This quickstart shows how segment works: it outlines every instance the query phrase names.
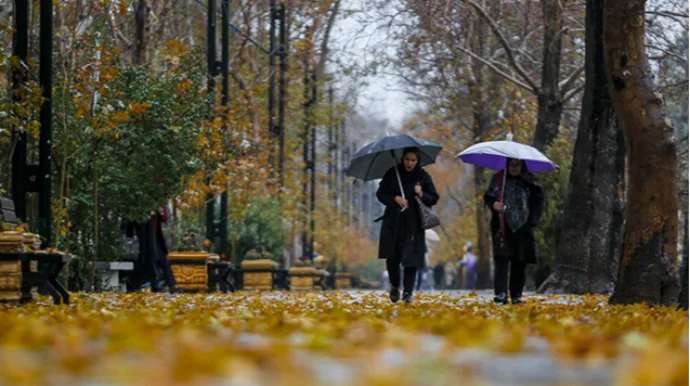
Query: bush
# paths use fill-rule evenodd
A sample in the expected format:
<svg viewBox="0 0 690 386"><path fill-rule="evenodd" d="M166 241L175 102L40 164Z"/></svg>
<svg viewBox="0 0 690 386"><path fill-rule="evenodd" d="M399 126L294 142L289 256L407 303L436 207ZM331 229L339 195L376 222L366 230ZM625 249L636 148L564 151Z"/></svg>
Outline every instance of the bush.
<svg viewBox="0 0 690 386"><path fill-rule="evenodd" d="M282 251L287 235L287 229L282 220L282 204L278 201L267 198L253 198L248 203L242 217L229 222L229 239L234 244L233 249L236 255L245 258L265 258L280 262L282 257Z"/></svg>

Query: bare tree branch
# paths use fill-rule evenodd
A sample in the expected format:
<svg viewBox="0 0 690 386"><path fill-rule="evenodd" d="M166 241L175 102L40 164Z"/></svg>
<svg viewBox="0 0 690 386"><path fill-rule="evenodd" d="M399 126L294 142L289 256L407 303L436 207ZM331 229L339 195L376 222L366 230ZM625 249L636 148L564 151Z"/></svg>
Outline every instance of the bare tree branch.
<svg viewBox="0 0 690 386"><path fill-rule="evenodd" d="M527 74L526 72L515 60L512 48L509 45L507 40L498 27L495 22L480 5L473 1L469 0L468 3L477 10L480 15L490 24L492 30L499 40L506 51L509 61L513 67L517 72L529 86L529 87L533 93L538 94L539 92L539 88Z"/></svg>
<svg viewBox="0 0 690 386"><path fill-rule="evenodd" d="M579 86L568 93L562 98L562 102L564 103L566 102L576 95L581 91L584 89L584 83Z"/></svg>
<svg viewBox="0 0 690 386"><path fill-rule="evenodd" d="M494 64L468 50L463 47L458 47L459 50L466 53L476 59L480 61L495 72L500 75L514 83L520 87L530 92L535 94L538 92L538 88L533 88L532 85L524 83L521 81L497 68Z"/></svg>
<svg viewBox="0 0 690 386"><path fill-rule="evenodd" d="M563 80L559 83L559 88L562 94L567 93L573 86L575 82L585 70L585 66L583 65L578 68L567 78Z"/></svg>

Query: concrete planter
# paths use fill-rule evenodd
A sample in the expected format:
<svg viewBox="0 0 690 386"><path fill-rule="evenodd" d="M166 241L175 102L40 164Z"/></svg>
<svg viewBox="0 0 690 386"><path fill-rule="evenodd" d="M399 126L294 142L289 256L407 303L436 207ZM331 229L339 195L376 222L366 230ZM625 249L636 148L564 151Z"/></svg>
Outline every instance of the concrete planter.
<svg viewBox="0 0 690 386"><path fill-rule="evenodd" d="M207 287L208 277L207 263L209 256L207 252L184 251L172 252L168 254L168 258L171 264L172 271L178 286L186 291L206 291Z"/></svg>
<svg viewBox="0 0 690 386"><path fill-rule="evenodd" d="M336 288L339 289L348 289L352 288L352 274L348 272L338 272L340 273L336 273Z"/></svg>
<svg viewBox="0 0 690 386"><path fill-rule="evenodd" d="M274 261L267 259L261 259L259 260L246 260L242 261L241 266L243 270L243 288L246 290L272 290L274 285L273 275L279 264Z"/></svg>

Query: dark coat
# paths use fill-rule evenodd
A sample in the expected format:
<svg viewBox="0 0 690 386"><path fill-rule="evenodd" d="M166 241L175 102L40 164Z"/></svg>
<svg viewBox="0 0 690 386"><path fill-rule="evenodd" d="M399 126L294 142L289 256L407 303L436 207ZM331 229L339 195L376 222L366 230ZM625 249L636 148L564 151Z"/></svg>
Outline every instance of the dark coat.
<svg viewBox="0 0 690 386"><path fill-rule="evenodd" d="M507 176L507 178L515 178L528 189L528 205L530 213L527 222L516 232L512 232L509 227L505 224L505 239L507 248L500 245L501 233L499 214L492 206L499 199L503 181L503 171L494 174L484 195L484 202L492 211L491 229L493 244L494 258L508 258L512 261L521 262L529 264L536 264L538 256L537 244L533 229L537 226L543 210L544 202L543 188L532 173L524 172L517 177Z"/></svg>
<svg viewBox="0 0 690 386"><path fill-rule="evenodd" d="M408 201L408 209L401 213L399 205L395 201L395 197L401 195L399 185L394 168L389 169L381 181L377 193L378 200L386 206L383 218L379 243L379 258L383 259L394 256L397 247L401 254L402 265L406 267L423 267L425 263L426 244L424 231L422 227L418 204L415 198L414 187L417 183L421 183L423 194L421 201L428 206L434 206L437 202L439 197L430 175L420 167L408 173L400 163L398 167L405 195Z"/></svg>

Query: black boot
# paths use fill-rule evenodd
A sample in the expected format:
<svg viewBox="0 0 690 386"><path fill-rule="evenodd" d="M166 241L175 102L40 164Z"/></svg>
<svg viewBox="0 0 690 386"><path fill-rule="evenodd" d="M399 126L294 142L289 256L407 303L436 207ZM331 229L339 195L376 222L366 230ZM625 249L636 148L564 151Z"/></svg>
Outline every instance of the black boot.
<svg viewBox="0 0 690 386"><path fill-rule="evenodd" d="M519 304L523 303L523 301L521 297L519 296L517 297L511 298L511 303L514 304Z"/></svg>
<svg viewBox="0 0 690 386"><path fill-rule="evenodd" d="M411 291L404 291L403 294L403 301L406 303L412 303L413 301L413 292Z"/></svg>
<svg viewBox="0 0 690 386"><path fill-rule="evenodd" d="M508 298L507 294L503 292L498 294L494 297L494 303L501 305L505 305L508 304Z"/></svg>
<svg viewBox="0 0 690 386"><path fill-rule="evenodd" d="M398 302L400 299L400 291L398 288L394 287L390 290L390 294L389 292L391 302L394 303Z"/></svg>

